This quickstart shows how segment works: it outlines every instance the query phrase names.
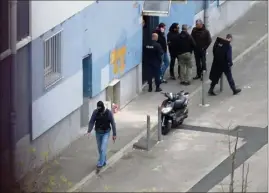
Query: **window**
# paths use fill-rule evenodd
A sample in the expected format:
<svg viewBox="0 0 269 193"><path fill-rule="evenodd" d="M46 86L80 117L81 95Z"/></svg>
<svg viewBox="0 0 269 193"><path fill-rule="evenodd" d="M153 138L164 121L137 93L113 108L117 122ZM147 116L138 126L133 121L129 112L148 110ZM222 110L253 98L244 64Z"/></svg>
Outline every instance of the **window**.
<svg viewBox="0 0 269 193"><path fill-rule="evenodd" d="M47 88L51 86L55 83L60 80L62 76L61 73L61 61L62 63L61 57L62 53L61 55L61 32L58 33L52 37L44 41L44 80L45 88Z"/></svg>
<svg viewBox="0 0 269 193"><path fill-rule="evenodd" d="M143 11L143 15L154 16L168 16L170 11L171 1L163 0L155 1L148 0L144 1Z"/></svg>

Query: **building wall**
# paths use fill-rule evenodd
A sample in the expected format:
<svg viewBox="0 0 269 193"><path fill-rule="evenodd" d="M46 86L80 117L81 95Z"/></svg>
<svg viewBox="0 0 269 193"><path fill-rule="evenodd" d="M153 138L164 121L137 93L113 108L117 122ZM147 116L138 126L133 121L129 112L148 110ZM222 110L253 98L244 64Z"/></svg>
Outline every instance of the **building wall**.
<svg viewBox="0 0 269 193"><path fill-rule="evenodd" d="M208 11L209 11L209 29L212 36L216 35L217 34L227 27L231 25L238 19L242 16L252 7L254 3L257 3L254 1L221 1L217 2L217 1L212 4L211 5ZM194 24L196 19L200 18L204 19L204 11L200 11L200 12L196 14L194 18L193 23Z"/></svg>
<svg viewBox="0 0 269 193"><path fill-rule="evenodd" d="M31 75L30 54L30 45L26 45L17 51L17 59L18 63L17 68L17 94L18 92L17 99L17 118L16 123L17 125L15 139L16 137L16 142L18 141L26 135L31 133L31 87L28 85L31 85Z"/></svg>
<svg viewBox="0 0 269 193"><path fill-rule="evenodd" d="M81 13L83 18L83 23L84 29L83 38L84 42L83 47L84 55L86 55L90 52L92 53L93 69L92 67L93 77L93 82L92 95L95 96L105 89L109 82L115 78L119 78L124 74L129 71L141 62L142 31L140 12L140 4L129 1L124 2L122 1L99 1L99 3L94 4ZM118 64L112 61L113 56L119 59Z"/></svg>
<svg viewBox="0 0 269 193"><path fill-rule="evenodd" d="M195 6L196 1L191 1L189 0L185 2L172 2L171 4L170 13L168 17L160 17L160 22L162 22L166 24L168 28L170 27L172 23L179 23L179 25L186 24L190 26L192 26L193 22L193 18L195 14L196 4Z"/></svg>
<svg viewBox="0 0 269 193"><path fill-rule="evenodd" d="M33 39L35 39L49 30L53 28L66 20L86 7L94 3L96 1L73 1L71 4L70 1L31 1L31 12L30 10L31 16L31 35ZM49 15L48 13L49 10Z"/></svg>
<svg viewBox="0 0 269 193"><path fill-rule="evenodd" d="M119 1L108 2L100 1L99 3L95 3L79 12L39 37L32 41L32 90L33 132L33 137L36 138L70 113L82 105L82 60L85 55L92 53L92 58L93 62L92 71L93 86L92 91L94 97L105 89L109 82L115 78L119 78L136 66L141 62L142 30L139 4L129 1L125 2ZM43 66L44 58L44 52L43 41L60 31L62 31L62 71L63 79L49 90L44 90ZM120 60L115 62L111 61L113 57ZM57 110L54 109L57 105Z"/></svg>

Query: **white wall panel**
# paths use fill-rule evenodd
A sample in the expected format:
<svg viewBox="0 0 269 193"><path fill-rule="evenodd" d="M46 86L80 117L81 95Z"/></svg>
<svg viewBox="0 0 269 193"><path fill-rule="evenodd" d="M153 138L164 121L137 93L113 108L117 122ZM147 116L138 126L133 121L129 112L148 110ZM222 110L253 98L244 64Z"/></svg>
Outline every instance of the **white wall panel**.
<svg viewBox="0 0 269 193"><path fill-rule="evenodd" d="M41 1L37 0L39 1L31 1L31 34L33 39L34 39L56 26L88 6L94 3L96 1Z"/></svg>
<svg viewBox="0 0 269 193"><path fill-rule="evenodd" d="M74 75L66 80L61 84L57 86L40 98L33 102L32 107L32 135L33 139L38 137L58 122L75 110L81 106L83 102L82 76L82 71L80 71Z"/></svg>

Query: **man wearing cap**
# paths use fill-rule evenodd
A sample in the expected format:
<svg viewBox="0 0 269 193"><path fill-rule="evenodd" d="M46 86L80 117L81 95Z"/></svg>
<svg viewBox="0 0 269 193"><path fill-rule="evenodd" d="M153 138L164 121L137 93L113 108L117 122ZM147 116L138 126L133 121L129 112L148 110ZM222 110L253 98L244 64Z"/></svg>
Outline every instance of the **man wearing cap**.
<svg viewBox="0 0 269 193"><path fill-rule="evenodd" d="M197 73L195 77L193 78L194 80L203 78L202 77L202 71L205 70L206 70L206 51L207 49L210 45L212 41L210 33L205 27L201 19L197 19L199 20L196 20L196 27L194 27L191 33L191 35L193 38L196 44L196 49L194 53L195 57L196 67Z"/></svg>
<svg viewBox="0 0 269 193"><path fill-rule="evenodd" d="M106 165L106 159L107 147L109 139L111 129L112 127L112 131L113 135L112 138L115 143L116 137L116 128L115 123L112 112L108 109L106 109L103 102L99 101L97 104L97 107L92 114L91 118L89 122L88 131L88 135L90 134L94 126L95 126L96 136L97 145L98 149L99 157L97 164L97 169L101 169L102 167Z"/></svg>

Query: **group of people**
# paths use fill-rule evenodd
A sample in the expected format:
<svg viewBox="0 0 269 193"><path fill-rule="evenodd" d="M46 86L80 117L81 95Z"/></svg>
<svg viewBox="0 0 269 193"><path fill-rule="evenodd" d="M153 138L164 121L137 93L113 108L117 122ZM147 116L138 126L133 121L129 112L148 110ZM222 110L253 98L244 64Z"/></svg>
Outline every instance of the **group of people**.
<svg viewBox="0 0 269 193"><path fill-rule="evenodd" d="M152 79L155 78L156 90L157 92L161 91L160 84L165 81L163 78L166 70L169 65L169 60L167 50L167 46L169 51L171 60L170 63L170 78L175 80L174 67L176 58L179 64L178 71L179 77L178 77L183 85L189 85L191 80L192 60L192 53L194 52L197 70L196 75L193 79L202 79L202 70L206 70L206 51L212 40L209 32L205 27L202 20L196 20L196 26L190 35L187 30L189 26L185 25L182 25L180 34L179 31L179 23L174 23L172 24L167 35L167 42L166 40L165 33L166 27L164 23L159 24L158 28L152 34L152 41L144 45L144 55L143 62L145 62L148 68L148 76L149 92L152 92ZM225 39L218 37L215 42L213 48L213 61L209 77L211 84L208 92L210 96L215 96L214 88L223 73L224 73L234 94L241 92L241 89L236 88L232 75L231 68L233 66L232 57L232 47L230 43L232 40L232 35L228 34ZM110 134L112 129L112 139L115 143L116 137L116 125L111 111L107 109L102 101L97 102L97 108L93 113L89 122L88 130L87 134L89 135L95 126L97 146L99 154L99 158L97 164L97 168L100 169L106 165L106 152Z"/></svg>
<svg viewBox="0 0 269 193"><path fill-rule="evenodd" d="M164 75L169 65L168 50L170 55L170 79L176 80L174 69L176 59L178 62L178 78L181 84L186 86L191 84L192 64L192 53L194 53L196 68L196 75L193 80L202 79L203 74L202 72L207 70L206 57L207 50L212 41L210 33L206 28L201 19L198 19L190 35L188 32L188 27L186 24L182 25L181 30L178 23L173 23L170 27L166 37L165 35L166 27L165 23L160 23L157 28L152 34L152 41L145 44L143 50L143 61L147 67L147 76L149 88L148 91L152 93L152 80L154 77L156 88L156 92L162 91L159 84L168 82L164 79ZM212 81L212 83L208 93L211 95L216 95L214 92L214 88L223 72L226 76L229 84L235 95L242 90L236 88L233 80L231 71L232 61L232 48L230 44L232 37L229 33L226 38L227 39L218 38L214 45L213 50L214 59L211 72L209 77ZM223 64L228 67L224 69ZM226 46L222 47L223 42Z"/></svg>

